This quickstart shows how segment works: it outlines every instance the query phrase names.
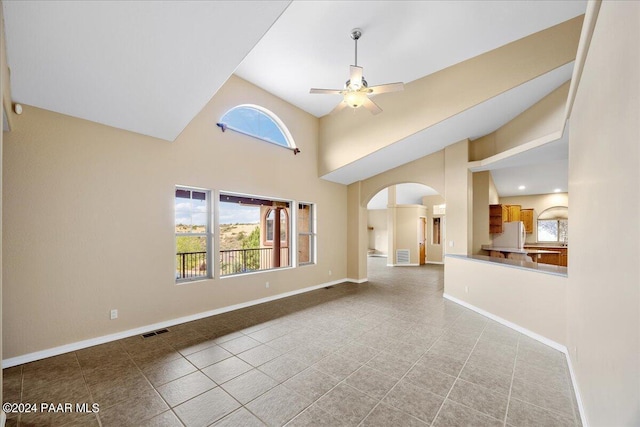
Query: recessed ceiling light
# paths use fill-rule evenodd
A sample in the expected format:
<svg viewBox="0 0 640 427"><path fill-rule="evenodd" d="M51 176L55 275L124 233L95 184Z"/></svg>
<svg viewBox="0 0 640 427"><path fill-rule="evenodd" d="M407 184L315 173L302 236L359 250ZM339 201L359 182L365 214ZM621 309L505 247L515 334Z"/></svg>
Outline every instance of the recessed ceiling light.
<svg viewBox="0 0 640 427"><path fill-rule="evenodd" d="M523 190L527 188L523 185L521 185L517 188L520 190Z"/></svg>
<svg viewBox="0 0 640 427"><path fill-rule="evenodd" d="M555 191L553 192L558 193L562 191L560 188L557 188L553 190Z"/></svg>

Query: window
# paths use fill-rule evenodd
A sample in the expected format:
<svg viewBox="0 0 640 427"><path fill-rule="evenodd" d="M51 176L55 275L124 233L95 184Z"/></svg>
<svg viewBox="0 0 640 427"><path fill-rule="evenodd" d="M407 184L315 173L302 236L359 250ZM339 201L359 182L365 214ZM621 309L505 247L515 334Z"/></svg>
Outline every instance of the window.
<svg viewBox="0 0 640 427"><path fill-rule="evenodd" d="M537 238L539 242L551 242L568 243L568 208L566 207L557 206L547 209L540 214L537 220Z"/></svg>
<svg viewBox="0 0 640 427"><path fill-rule="evenodd" d="M315 228L314 205L306 203L299 203L298 206L297 222L298 236L298 265L315 264Z"/></svg>
<svg viewBox="0 0 640 427"><path fill-rule="evenodd" d="M274 225L276 210L268 209L266 216L266 229L265 244L273 245L273 241ZM287 244L288 216L286 210L278 210L280 217L280 237L281 243Z"/></svg>
<svg viewBox="0 0 640 427"><path fill-rule="evenodd" d="M206 190L183 187L175 187L175 222L176 244L176 281L185 281L211 277L210 272L210 224L211 220L210 207L210 192Z"/></svg>
<svg viewBox="0 0 640 427"><path fill-rule="evenodd" d="M291 202L237 194L221 193L219 202L220 242L220 275L225 276L259 271L290 266L289 219ZM274 242L273 237L279 227L281 239ZM280 217L279 223L274 219Z"/></svg>
<svg viewBox="0 0 640 427"><path fill-rule="evenodd" d="M229 129L271 143L298 151L288 130L282 121L274 114L265 108L255 105L250 105L246 104L237 106L229 110L221 119L218 125L222 130Z"/></svg>
<svg viewBox="0 0 640 427"><path fill-rule="evenodd" d="M433 225L432 240L432 244L435 245L440 245L441 243L441 218L439 217L435 217L437 218L433 218Z"/></svg>

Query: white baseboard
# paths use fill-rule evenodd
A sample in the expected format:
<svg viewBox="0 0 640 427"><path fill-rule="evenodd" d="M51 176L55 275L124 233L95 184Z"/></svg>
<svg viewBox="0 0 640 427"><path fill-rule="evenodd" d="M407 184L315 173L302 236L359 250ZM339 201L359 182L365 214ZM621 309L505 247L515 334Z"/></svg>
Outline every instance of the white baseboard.
<svg viewBox="0 0 640 427"><path fill-rule="evenodd" d="M406 263L408 264L387 264L387 267L397 267L414 266L420 266L420 264L410 263Z"/></svg>
<svg viewBox="0 0 640 427"><path fill-rule="evenodd" d="M31 353L2 360L2 368L7 368L62 354L129 337L160 329L165 328L219 314L268 302L346 282L359 283L367 282L367 279L358 280L346 278L304 288L267 297L199 313L136 328L116 333L64 345Z"/></svg>
<svg viewBox="0 0 640 427"><path fill-rule="evenodd" d="M428 264L433 264L440 265L444 265L444 262L428 261L425 262Z"/></svg>
<svg viewBox="0 0 640 427"><path fill-rule="evenodd" d="M484 310L470 304L453 296L444 293L443 297L464 307L474 311L501 324L517 331L525 335L542 343L566 354L568 349L565 346L536 333L509 321Z"/></svg>
<svg viewBox="0 0 640 427"><path fill-rule="evenodd" d="M576 395L576 399L578 406L579 413L583 427L588 427L588 424L586 416L586 412L582 402L581 394L578 387L576 378L571 359L568 351L565 353L570 373L570 375L574 391Z"/></svg>
<svg viewBox="0 0 640 427"><path fill-rule="evenodd" d="M577 384L571 361L568 350L566 346L556 342L518 325L475 306L445 293L444 292L443 297L453 302L478 313L527 336L561 352L565 355L569 369L574 391L576 395L576 399L583 427L588 427L586 420L585 413L580 393Z"/></svg>
<svg viewBox="0 0 640 427"><path fill-rule="evenodd" d="M5 411L1 411L0 414L0 427L4 427L6 422L6 413L3 412Z"/></svg>
<svg viewBox="0 0 640 427"><path fill-rule="evenodd" d="M352 283L359 284L363 283L368 282L368 278L359 279L355 279L347 278L346 281L348 281Z"/></svg>

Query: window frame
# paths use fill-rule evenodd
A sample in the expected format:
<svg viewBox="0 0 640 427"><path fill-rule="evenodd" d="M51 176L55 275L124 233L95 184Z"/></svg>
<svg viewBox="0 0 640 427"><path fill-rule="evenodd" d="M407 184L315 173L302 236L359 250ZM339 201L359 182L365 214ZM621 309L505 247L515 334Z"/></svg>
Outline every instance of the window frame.
<svg viewBox="0 0 640 427"><path fill-rule="evenodd" d="M557 218L553 219L537 219L537 241L541 243L565 243L568 239L568 219L561 218L563 219ZM540 238L540 223L555 223L556 233L556 240L544 240ZM567 231L565 233L564 239L562 238L561 233L561 223L562 221L566 222Z"/></svg>
<svg viewBox="0 0 640 427"><path fill-rule="evenodd" d="M174 185L174 251L176 255L175 259L174 270L176 275L175 280L176 285L198 281L206 280L214 278L214 269L212 253L213 253L213 210L212 198L213 191L209 189L198 187L183 185ZM178 212L175 207L175 200L178 198L176 194L178 190L187 191L191 192L189 200L193 200L193 192L205 193L206 221L206 226L204 233L196 233L192 232L182 233L175 232L175 222ZM178 253L177 251L178 237L205 237L206 247L205 261L206 263L206 274L187 277L179 277Z"/></svg>
<svg viewBox="0 0 640 427"><path fill-rule="evenodd" d="M541 212L536 219L536 237L538 242L543 243L567 243L568 239L568 207L559 205L557 206L553 206L546 209ZM556 240L542 240L540 237L540 227L541 223L550 223L555 221L556 235ZM564 236L562 237L561 222L565 222Z"/></svg>
<svg viewBox="0 0 640 427"><path fill-rule="evenodd" d="M293 150L295 154L299 151L291 134L284 123L276 114L264 107L254 104L240 104L226 111L222 116L220 120L217 124L222 130L223 132L227 129L283 148ZM249 109L257 111L265 116L273 122L282 134L287 144L285 145L279 143L265 138L249 131L241 129L237 127L224 122L224 118L230 113L239 109Z"/></svg>
<svg viewBox="0 0 640 427"><path fill-rule="evenodd" d="M295 248L297 256L297 266L317 265L317 257L316 259L317 249L316 208L316 203L298 201L300 202L296 202L297 206L296 213L296 234L297 238L295 244ZM309 249L310 253L308 262L301 262L299 254L300 250L299 246L300 236L309 236L310 240L309 245ZM309 206L309 231L300 231L300 225L301 223L299 215L300 207L302 205Z"/></svg>
<svg viewBox="0 0 640 427"><path fill-rule="evenodd" d="M291 246L290 241L289 243L291 225L290 216L286 209L283 209L281 221L281 234L284 232L284 240L280 239L281 247L287 247ZM275 217L275 209L269 209L266 213L264 218L265 230L265 237L262 243L266 246L273 246L273 238L269 239L269 221L275 221L275 219L269 219L269 215L273 212ZM273 234L274 226L273 224L271 231ZM288 201L289 203L293 203L293 201ZM284 227L282 227L283 221L284 223Z"/></svg>
<svg viewBox="0 0 640 427"><path fill-rule="evenodd" d="M286 208L282 207L285 212L287 223L286 236L288 240L287 244L281 240L281 249L287 249L288 253L288 265L246 271L242 271L223 274L223 264L221 254L220 241L222 234L218 236L216 247L217 259L220 262L217 264L218 276L221 279L246 275L255 274L277 270L289 269L295 267L295 260L292 255L295 247L291 241L291 235L292 227L291 214L286 212ZM240 198L245 198L257 201L267 201L273 203L288 203L290 210L296 203L291 199L285 199L267 196L261 196L231 191L219 190L216 194L216 200L215 209L219 218L220 212L220 203L231 203L221 200L223 197ZM261 213L258 225L261 229L261 236L260 241L261 247L256 249L268 249L273 247L273 242L271 241L266 245L262 235L262 228L264 224L264 233L266 236L266 217ZM267 206L256 203L256 207ZM220 228L220 223L218 219L216 227ZM274 206L269 206L269 210L275 208Z"/></svg>

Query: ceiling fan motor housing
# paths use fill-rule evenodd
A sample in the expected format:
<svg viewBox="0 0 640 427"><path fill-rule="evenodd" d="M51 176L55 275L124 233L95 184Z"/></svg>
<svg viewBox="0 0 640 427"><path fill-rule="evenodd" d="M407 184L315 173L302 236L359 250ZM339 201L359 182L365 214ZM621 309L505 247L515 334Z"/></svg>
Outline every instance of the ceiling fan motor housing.
<svg viewBox="0 0 640 427"><path fill-rule="evenodd" d="M368 86L368 84L366 80L362 76L362 83L361 87L367 88ZM349 89L350 87L351 81L350 79L346 81L345 85L345 89Z"/></svg>

